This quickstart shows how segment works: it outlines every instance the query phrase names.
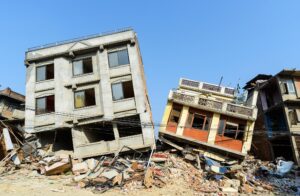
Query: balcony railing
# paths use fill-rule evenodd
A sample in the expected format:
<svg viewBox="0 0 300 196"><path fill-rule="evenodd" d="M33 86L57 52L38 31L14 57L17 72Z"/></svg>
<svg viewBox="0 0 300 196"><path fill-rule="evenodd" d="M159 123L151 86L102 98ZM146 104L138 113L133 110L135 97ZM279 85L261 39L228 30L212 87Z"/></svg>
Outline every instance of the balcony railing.
<svg viewBox="0 0 300 196"><path fill-rule="evenodd" d="M232 104L228 103L230 104L227 104L227 106L226 111L239 114L250 116L252 116L253 112L254 111L250 108L245 107Z"/></svg>
<svg viewBox="0 0 300 196"><path fill-rule="evenodd" d="M185 88L190 88L194 90L202 90L209 91L213 93L217 93L226 95L233 96L235 95L235 89L226 87L224 87L212 84L196 81L191 80L187 79L181 79L180 84L180 86L187 87Z"/></svg>
<svg viewBox="0 0 300 196"><path fill-rule="evenodd" d="M172 96L173 100L174 99L188 103L193 103L195 99L195 97L193 96L183 94L175 92L174 92Z"/></svg>
<svg viewBox="0 0 300 196"><path fill-rule="evenodd" d="M241 116L254 119L256 118L256 108L225 102L210 99L202 97L199 97L195 95L190 95L183 93L179 91L171 91L169 98L173 100L178 101L184 104L190 105L192 106L210 110L215 111L220 113L229 114L235 115L239 117Z"/></svg>
<svg viewBox="0 0 300 196"><path fill-rule="evenodd" d="M198 106L199 105L215 109L220 110L222 109L222 102L211 100L206 99L202 98L199 98L198 102Z"/></svg>

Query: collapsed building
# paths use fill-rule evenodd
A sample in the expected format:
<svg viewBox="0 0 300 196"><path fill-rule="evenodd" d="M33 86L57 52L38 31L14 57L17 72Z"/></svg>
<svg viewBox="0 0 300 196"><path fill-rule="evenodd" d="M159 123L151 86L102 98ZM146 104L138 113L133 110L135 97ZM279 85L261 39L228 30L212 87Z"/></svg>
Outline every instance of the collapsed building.
<svg viewBox="0 0 300 196"><path fill-rule="evenodd" d="M23 139L22 135L24 123L25 100L24 96L8 88L0 91L0 148L0 159L1 161L15 146L21 143Z"/></svg>
<svg viewBox="0 0 300 196"><path fill-rule="evenodd" d="M277 157L283 157L289 160L292 160L299 165L300 163L299 153L300 147L300 70L291 69L293 70L286 69L281 71L274 76L260 74L255 77L246 84L245 89L249 89L249 92L254 91L259 91L259 95L257 101L258 115L255 127L255 135L253 139L253 146L252 150L256 155L258 157L263 160L273 160Z"/></svg>
<svg viewBox="0 0 300 196"><path fill-rule="evenodd" d="M75 158L82 158L114 153L124 146L134 149L144 149L152 147L155 143L153 122L144 73L143 63L136 34L132 29L125 29L119 31L70 40L29 49L26 53L25 63L27 72L26 79L26 109L25 128L26 132L36 134L41 145L53 144L54 150L65 149L73 149Z"/></svg>
<svg viewBox="0 0 300 196"><path fill-rule="evenodd" d="M25 97L22 95L16 92L11 90L10 88L6 88L6 89L0 91L0 120L9 119L9 120L16 119L24 119L25 101Z"/></svg>
<svg viewBox="0 0 300 196"><path fill-rule="evenodd" d="M164 142L174 146L174 147L195 146L206 156L219 160L224 160L230 158L243 158L251 148L252 137L257 113L256 102L257 91L253 92L251 96L248 96L247 100L241 102L236 99L236 92L234 88L227 87L181 78L178 89L170 91L167 103L159 132L160 139Z"/></svg>

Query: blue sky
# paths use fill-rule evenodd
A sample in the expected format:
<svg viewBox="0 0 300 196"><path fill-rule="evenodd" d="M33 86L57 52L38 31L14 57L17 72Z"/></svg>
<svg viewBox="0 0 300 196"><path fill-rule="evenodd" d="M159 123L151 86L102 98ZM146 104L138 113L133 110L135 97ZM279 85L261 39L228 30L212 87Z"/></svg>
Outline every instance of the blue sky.
<svg viewBox="0 0 300 196"><path fill-rule="evenodd" d="M25 76L24 55L27 48L48 43L112 30L131 26L137 32L143 57L149 93L155 123L160 122L169 90L176 87L180 76L213 83L217 83L223 75L223 85L230 85L234 87L238 84L242 85L258 73L274 74L285 68L300 68L300 1L253 0L249 1L228 0L186 1L120 1L94 1L90 0L82 1L61 0L41 1L17 1L9 0L0 2L0 53L1 57L0 66L0 83L3 89L8 86L21 93L25 93Z"/></svg>

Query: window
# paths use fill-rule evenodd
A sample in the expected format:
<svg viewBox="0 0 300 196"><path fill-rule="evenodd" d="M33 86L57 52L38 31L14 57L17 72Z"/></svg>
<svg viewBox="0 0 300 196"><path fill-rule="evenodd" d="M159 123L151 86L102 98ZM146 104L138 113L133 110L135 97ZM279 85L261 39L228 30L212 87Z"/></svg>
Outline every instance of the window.
<svg viewBox="0 0 300 196"><path fill-rule="evenodd" d="M74 93L75 103L75 108L80 108L90 106L96 105L95 98L95 93L94 89L86 89L88 90L78 91Z"/></svg>
<svg viewBox="0 0 300 196"><path fill-rule="evenodd" d="M48 65L40 66L36 68L36 81L42 81L47 80L54 79L54 64L50 64Z"/></svg>
<svg viewBox="0 0 300 196"><path fill-rule="evenodd" d="M172 110L170 116L169 122L172 122L178 124L179 122L180 117L181 113L182 107L181 105L173 104Z"/></svg>
<svg viewBox="0 0 300 196"><path fill-rule="evenodd" d="M295 94L296 92L295 93L295 88L293 82L293 80L289 79L286 79L282 80L281 86L281 90L283 94Z"/></svg>
<svg viewBox="0 0 300 196"><path fill-rule="evenodd" d="M52 96L41 97L43 98L37 98L36 101L36 113L37 115L42 114L48 113L55 112L55 99L54 95L50 95Z"/></svg>
<svg viewBox="0 0 300 196"><path fill-rule="evenodd" d="M209 129L210 121L211 119L208 117L204 115L194 114L194 116L192 124L192 128L197 129L203 130L207 130Z"/></svg>
<svg viewBox="0 0 300 196"><path fill-rule="evenodd" d="M218 135L231 138L238 140L243 140L244 133L245 129L245 124L241 123L236 123L227 121L223 119L220 119L219 125L218 128Z"/></svg>
<svg viewBox="0 0 300 196"><path fill-rule="evenodd" d="M94 72L93 71L93 67L92 58L90 57L88 58L87 58L79 60L73 62L73 74L74 76L79 75L90 73Z"/></svg>
<svg viewBox="0 0 300 196"><path fill-rule="evenodd" d="M117 67L117 66L129 64L129 60L128 53L127 49L123 49L125 50L115 51L117 52L111 52L108 54L109 66L109 67L113 68L111 67Z"/></svg>
<svg viewBox="0 0 300 196"><path fill-rule="evenodd" d="M113 99L114 101L129 98L134 97L134 93L133 88L132 81L125 81L127 82L123 82L112 84L112 93Z"/></svg>

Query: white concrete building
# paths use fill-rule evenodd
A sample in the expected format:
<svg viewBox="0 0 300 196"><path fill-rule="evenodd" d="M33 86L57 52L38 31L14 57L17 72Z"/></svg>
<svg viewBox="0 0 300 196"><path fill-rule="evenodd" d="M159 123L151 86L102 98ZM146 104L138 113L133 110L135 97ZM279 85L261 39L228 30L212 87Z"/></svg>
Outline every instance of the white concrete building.
<svg viewBox="0 0 300 196"><path fill-rule="evenodd" d="M75 156L80 158L101 155L116 152L125 145L135 149L150 148L155 142L151 110L145 80L143 64L136 34L131 28L120 31L71 40L29 49L26 53L25 63L27 68L26 85L26 93L25 130L30 133L37 133L42 145L54 143L55 148L59 149L68 146L73 147Z"/></svg>

